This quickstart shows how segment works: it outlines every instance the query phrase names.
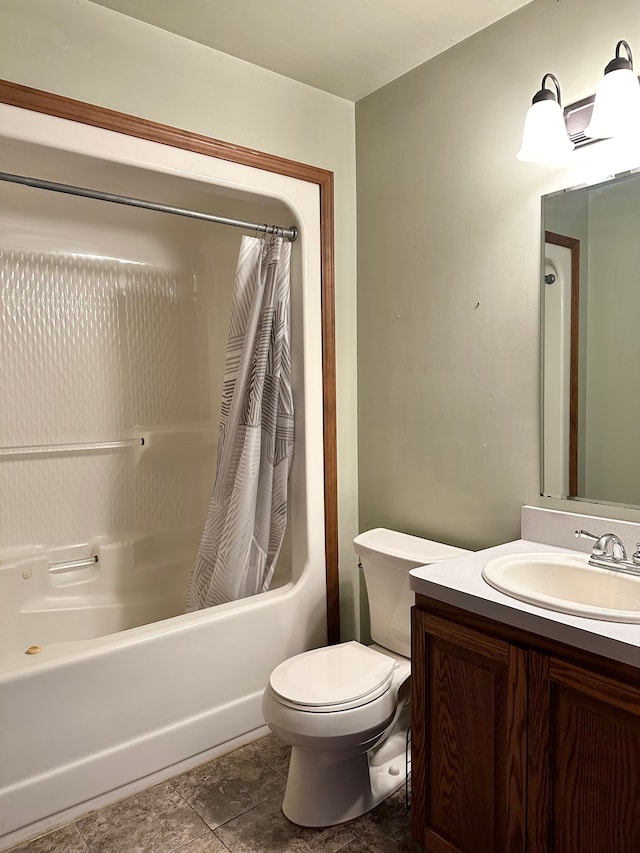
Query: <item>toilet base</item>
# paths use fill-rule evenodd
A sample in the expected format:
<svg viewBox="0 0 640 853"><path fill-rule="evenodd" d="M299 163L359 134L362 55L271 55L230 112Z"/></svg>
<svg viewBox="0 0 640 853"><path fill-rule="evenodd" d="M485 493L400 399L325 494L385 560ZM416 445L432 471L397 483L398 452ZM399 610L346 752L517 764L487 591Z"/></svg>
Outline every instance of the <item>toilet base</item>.
<svg viewBox="0 0 640 853"><path fill-rule="evenodd" d="M404 748L396 755L368 753L346 756L335 752L310 750L293 747L282 810L289 820L298 825L308 827L324 827L347 822L371 810L405 783L407 765Z"/></svg>

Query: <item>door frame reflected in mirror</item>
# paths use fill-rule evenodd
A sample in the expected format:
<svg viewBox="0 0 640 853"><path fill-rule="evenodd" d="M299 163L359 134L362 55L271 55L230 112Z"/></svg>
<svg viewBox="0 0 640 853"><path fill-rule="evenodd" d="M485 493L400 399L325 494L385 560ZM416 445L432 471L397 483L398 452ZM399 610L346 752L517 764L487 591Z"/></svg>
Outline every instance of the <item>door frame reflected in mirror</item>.
<svg viewBox="0 0 640 853"><path fill-rule="evenodd" d="M545 242L569 249L570 253L571 274L570 289L571 294L570 308L569 373L568 377L569 397L568 462L568 494L562 497L576 498L578 494L578 431L579 409L579 325L580 303L580 239L546 230L544 231ZM549 366L545 364L543 368L545 373ZM544 484L540 494L544 494Z"/></svg>

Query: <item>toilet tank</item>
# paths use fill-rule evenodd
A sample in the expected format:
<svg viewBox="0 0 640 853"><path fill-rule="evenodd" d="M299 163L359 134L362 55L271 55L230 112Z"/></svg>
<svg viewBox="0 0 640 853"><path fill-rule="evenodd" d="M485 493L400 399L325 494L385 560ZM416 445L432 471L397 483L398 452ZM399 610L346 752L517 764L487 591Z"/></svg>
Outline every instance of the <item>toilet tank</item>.
<svg viewBox="0 0 640 853"><path fill-rule="evenodd" d="M354 539L354 548L363 567L369 603L370 624L371 636L375 643L405 657L410 657L411 645L411 618L410 609L414 602L414 595L409 586L409 570L418 567L469 553L464 549L383 528L377 528L362 533Z"/></svg>

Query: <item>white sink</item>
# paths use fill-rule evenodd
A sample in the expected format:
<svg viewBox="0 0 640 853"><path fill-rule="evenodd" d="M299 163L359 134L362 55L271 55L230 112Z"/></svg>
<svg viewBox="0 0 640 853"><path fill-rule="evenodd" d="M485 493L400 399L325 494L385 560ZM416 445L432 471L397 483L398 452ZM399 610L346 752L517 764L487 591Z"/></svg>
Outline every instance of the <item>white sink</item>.
<svg viewBox="0 0 640 853"><path fill-rule="evenodd" d="M588 565L588 555L525 553L499 557L487 562L482 571L483 579L493 587L510 596L548 609L606 621L640 623L640 577Z"/></svg>

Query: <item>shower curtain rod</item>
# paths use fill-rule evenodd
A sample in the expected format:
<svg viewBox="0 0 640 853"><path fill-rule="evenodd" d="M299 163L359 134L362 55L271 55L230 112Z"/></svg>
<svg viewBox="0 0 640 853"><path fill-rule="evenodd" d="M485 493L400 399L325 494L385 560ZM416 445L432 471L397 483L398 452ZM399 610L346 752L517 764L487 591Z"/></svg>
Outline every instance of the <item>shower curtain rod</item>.
<svg viewBox="0 0 640 853"><path fill-rule="evenodd" d="M193 218L267 234L281 236L293 242L297 239L298 231L296 226L284 228L273 225L249 222L135 198L29 177L4 172L0 172L0 180L36 188L94 199Z"/></svg>

